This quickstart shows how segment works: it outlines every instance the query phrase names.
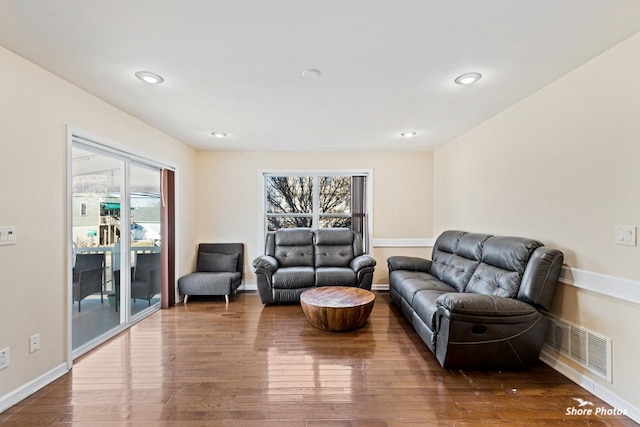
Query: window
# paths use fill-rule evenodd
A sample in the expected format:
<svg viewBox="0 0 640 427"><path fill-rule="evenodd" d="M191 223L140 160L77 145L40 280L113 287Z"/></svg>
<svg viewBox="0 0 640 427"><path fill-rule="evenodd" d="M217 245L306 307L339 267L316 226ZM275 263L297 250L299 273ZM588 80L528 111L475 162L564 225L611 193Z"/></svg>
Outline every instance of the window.
<svg viewBox="0 0 640 427"><path fill-rule="evenodd" d="M81 203L81 215L83 216L87 216L87 204L85 203Z"/></svg>
<svg viewBox="0 0 640 427"><path fill-rule="evenodd" d="M332 173L316 173L286 174L264 173L265 209L265 229L270 232L282 228L305 227L314 228L329 228L333 227L350 228L360 233L366 242L367 233L366 198L366 183L367 173L352 174L331 172Z"/></svg>

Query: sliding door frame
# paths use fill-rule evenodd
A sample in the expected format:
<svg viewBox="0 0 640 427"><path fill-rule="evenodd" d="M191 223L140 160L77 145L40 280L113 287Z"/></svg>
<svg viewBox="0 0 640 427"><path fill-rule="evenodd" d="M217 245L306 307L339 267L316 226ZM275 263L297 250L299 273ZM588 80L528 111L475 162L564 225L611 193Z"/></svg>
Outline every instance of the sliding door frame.
<svg viewBox="0 0 640 427"><path fill-rule="evenodd" d="M176 282L175 278L176 262L179 258L178 248L175 244L178 240L178 231L175 225L178 220L178 212L176 208L178 201L177 193L175 189L178 184L179 175L177 166L173 163L150 154L110 140L81 129L67 126L67 193L66 250L66 273L67 292L64 305L67 309L67 370L72 368L74 359L89 351L135 324L146 316L131 316L126 304L121 304L123 315L129 318L129 322L117 326L108 332L88 342L74 351L72 340L72 314L73 304L69 304L72 293L72 250L73 216L72 203L73 189L72 152L75 140L94 150L122 159L125 165L132 164L141 164L151 166L159 169L164 190L166 191L165 171L169 171L172 178L169 183L174 185L170 192L169 202L173 202L173 211L167 219L168 224L173 219L171 230L167 230L172 238L163 244L162 250L168 253L162 257L173 264L162 266L172 274L168 274L169 283L165 283L161 292L162 302L162 309L171 306L175 301L175 292ZM126 185L122 193L122 197L129 197L130 191L128 187L129 177L125 176ZM129 233L124 233L123 239L128 248ZM129 167L125 167L124 174L129 174ZM171 252L168 248L171 244L175 245Z"/></svg>

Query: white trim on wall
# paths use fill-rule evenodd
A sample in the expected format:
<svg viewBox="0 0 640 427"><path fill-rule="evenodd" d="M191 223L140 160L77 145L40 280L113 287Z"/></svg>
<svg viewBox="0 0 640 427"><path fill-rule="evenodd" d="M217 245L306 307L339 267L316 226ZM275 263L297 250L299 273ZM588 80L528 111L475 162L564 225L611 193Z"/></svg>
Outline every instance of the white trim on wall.
<svg viewBox="0 0 640 427"><path fill-rule="evenodd" d="M572 267L566 265L561 269L560 281L567 285L586 290L610 297L637 304L640 304L640 282L628 279L607 275ZM432 247L435 243L436 238L374 238L372 241L372 247L376 248L393 247ZM388 290L388 284L379 284L373 289L382 290Z"/></svg>
<svg viewBox="0 0 640 427"><path fill-rule="evenodd" d="M640 282L631 280L602 274L567 266L563 266L560 277L561 282L574 287L590 291L636 304L640 304Z"/></svg>

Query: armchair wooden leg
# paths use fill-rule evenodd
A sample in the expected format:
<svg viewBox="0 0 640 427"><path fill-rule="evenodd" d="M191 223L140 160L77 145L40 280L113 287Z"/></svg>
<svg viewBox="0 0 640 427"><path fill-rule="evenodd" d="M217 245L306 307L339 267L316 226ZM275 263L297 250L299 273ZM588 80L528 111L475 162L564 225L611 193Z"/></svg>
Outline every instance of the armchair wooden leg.
<svg viewBox="0 0 640 427"><path fill-rule="evenodd" d="M227 305L229 302L229 296L227 293L225 296L225 301Z"/></svg>
<svg viewBox="0 0 640 427"><path fill-rule="evenodd" d="M185 295L184 298L183 303L186 305L187 304L188 296L189 295Z"/></svg>

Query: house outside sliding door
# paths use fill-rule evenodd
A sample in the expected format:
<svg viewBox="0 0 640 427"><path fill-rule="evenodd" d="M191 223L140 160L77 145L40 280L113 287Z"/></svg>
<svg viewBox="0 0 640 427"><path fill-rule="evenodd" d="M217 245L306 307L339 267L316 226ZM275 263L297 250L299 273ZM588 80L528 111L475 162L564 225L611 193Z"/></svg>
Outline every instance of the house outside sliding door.
<svg viewBox="0 0 640 427"><path fill-rule="evenodd" d="M70 289L71 350L75 358L124 329L134 322L159 308L161 297L161 168L130 157L125 154L74 136L71 151L70 209L72 258L70 265L72 269Z"/></svg>

